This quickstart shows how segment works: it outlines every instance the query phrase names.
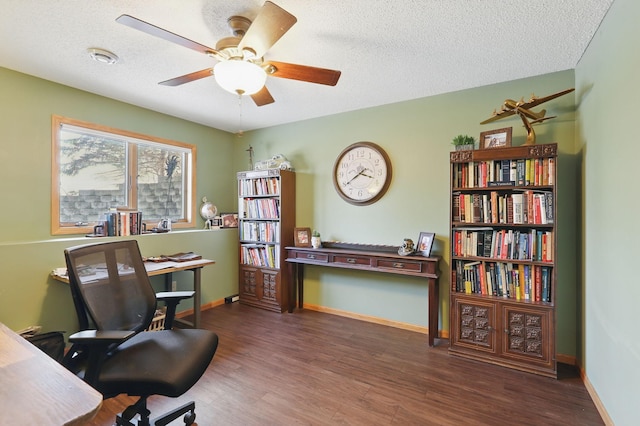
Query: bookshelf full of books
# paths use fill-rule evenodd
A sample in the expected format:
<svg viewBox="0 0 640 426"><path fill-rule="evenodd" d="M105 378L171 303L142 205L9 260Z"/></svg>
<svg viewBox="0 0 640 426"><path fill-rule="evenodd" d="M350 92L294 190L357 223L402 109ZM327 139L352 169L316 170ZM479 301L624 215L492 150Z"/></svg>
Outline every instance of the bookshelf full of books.
<svg viewBox="0 0 640 426"><path fill-rule="evenodd" d="M557 377L555 346L555 297L557 284L556 251L556 180L557 144L537 145L451 152L450 157L451 188L450 199L451 264L450 271L450 354L552 377Z"/></svg>
<svg viewBox="0 0 640 426"><path fill-rule="evenodd" d="M281 312L289 308L289 275L283 272L284 247L293 245L293 233L295 225L295 172L287 170L270 169L259 171L246 171L237 173L238 187L238 220L239 242L239 299L241 303L274 311Z"/></svg>

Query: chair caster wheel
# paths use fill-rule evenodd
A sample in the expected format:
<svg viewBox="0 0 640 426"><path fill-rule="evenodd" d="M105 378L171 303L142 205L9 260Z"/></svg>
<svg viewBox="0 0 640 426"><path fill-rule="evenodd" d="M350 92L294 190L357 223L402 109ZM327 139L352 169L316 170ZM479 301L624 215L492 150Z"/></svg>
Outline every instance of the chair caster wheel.
<svg viewBox="0 0 640 426"><path fill-rule="evenodd" d="M196 413L192 411L186 414L185 415L183 419L186 426L191 425L195 422L196 417Z"/></svg>

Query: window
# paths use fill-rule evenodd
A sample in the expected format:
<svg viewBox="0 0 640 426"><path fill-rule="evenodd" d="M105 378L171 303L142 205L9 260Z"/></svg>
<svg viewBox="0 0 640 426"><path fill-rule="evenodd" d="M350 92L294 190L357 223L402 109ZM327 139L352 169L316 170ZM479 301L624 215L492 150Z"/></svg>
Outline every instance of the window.
<svg viewBox="0 0 640 426"><path fill-rule="evenodd" d="M53 148L52 153L52 234L70 234L93 232L93 226L105 218L106 213L115 208L140 211L144 222L154 226L162 219L171 219L174 228L193 226L196 149L193 145L157 138L84 122L54 115L52 121Z"/></svg>

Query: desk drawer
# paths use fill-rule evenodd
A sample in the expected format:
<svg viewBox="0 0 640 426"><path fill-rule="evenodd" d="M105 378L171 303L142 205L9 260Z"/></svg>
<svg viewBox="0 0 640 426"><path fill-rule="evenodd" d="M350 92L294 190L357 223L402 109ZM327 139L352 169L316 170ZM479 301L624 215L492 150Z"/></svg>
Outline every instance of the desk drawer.
<svg viewBox="0 0 640 426"><path fill-rule="evenodd" d="M327 253L313 253L306 251L295 251L291 254L293 254L293 258L305 260L322 263L328 263L329 258Z"/></svg>
<svg viewBox="0 0 640 426"><path fill-rule="evenodd" d="M333 256L333 263L338 264L356 265L367 266L371 266L371 261L369 257L364 257L349 255L340 255L342 254Z"/></svg>
<svg viewBox="0 0 640 426"><path fill-rule="evenodd" d="M400 260L378 260L378 267L382 269L387 269L400 270L409 272L420 273L424 273L426 268L423 262L410 261Z"/></svg>

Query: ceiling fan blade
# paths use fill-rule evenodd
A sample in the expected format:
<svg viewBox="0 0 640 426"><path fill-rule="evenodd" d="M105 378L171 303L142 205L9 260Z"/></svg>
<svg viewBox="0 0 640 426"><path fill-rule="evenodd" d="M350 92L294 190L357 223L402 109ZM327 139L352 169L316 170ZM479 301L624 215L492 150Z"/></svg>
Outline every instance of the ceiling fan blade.
<svg viewBox="0 0 640 426"><path fill-rule="evenodd" d="M266 1L259 13L243 37L238 47L242 50L247 49L253 50L258 58L262 57L297 21L296 17L280 7L269 1Z"/></svg>
<svg viewBox="0 0 640 426"><path fill-rule="evenodd" d="M252 95L251 96L251 97L257 106L262 106L273 103L275 101L274 100L270 93L265 85L261 90Z"/></svg>
<svg viewBox="0 0 640 426"><path fill-rule="evenodd" d="M269 61L267 64L267 72L271 75L275 77L290 79L319 84L334 86L336 85L341 75L341 71L327 69L301 65L273 61ZM271 66L275 68L271 73Z"/></svg>
<svg viewBox="0 0 640 426"><path fill-rule="evenodd" d="M129 27L185 47L192 49L205 54L218 52L214 49L198 43L166 30L129 15L123 14L116 19L117 22Z"/></svg>
<svg viewBox="0 0 640 426"><path fill-rule="evenodd" d="M213 75L213 68L209 68L207 69L201 70L171 79L160 82L157 84L168 86L176 86L191 82L200 79L208 77Z"/></svg>

